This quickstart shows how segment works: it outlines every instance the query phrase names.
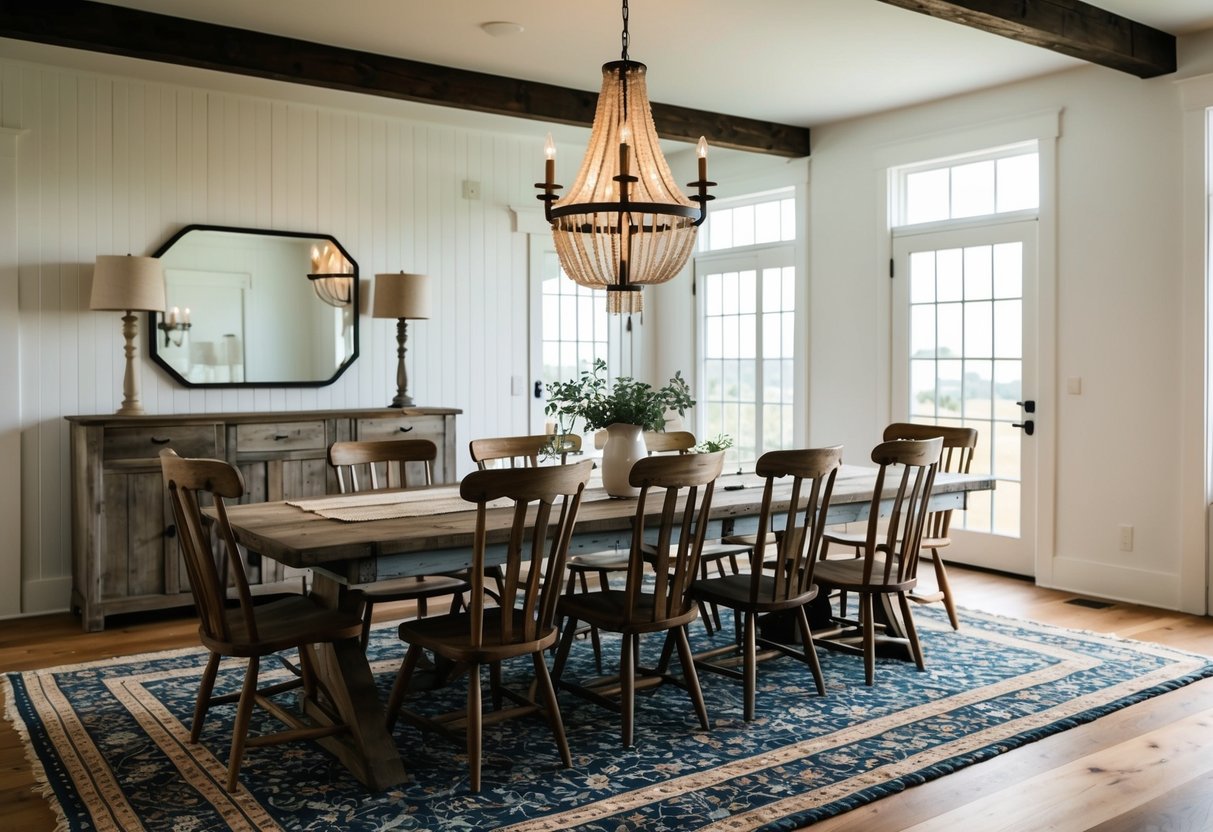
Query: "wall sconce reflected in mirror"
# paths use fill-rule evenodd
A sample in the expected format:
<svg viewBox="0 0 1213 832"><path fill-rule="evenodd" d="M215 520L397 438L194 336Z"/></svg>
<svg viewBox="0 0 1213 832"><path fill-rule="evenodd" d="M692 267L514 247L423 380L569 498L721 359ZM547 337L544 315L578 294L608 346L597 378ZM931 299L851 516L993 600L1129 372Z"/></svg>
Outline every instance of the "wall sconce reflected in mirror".
<svg viewBox="0 0 1213 832"><path fill-rule="evenodd" d="M336 247L326 243L323 250L313 247L311 257L312 271L307 276L312 283L316 295L325 303L338 308L347 306L351 303L353 282L352 268L343 255Z"/></svg>
<svg viewBox="0 0 1213 832"><path fill-rule="evenodd" d="M182 314L178 307L174 306L166 314L164 319L157 324L157 328L164 332L164 346L168 347L171 345L179 347L183 344L185 336L192 326L190 319L190 310L187 306Z"/></svg>

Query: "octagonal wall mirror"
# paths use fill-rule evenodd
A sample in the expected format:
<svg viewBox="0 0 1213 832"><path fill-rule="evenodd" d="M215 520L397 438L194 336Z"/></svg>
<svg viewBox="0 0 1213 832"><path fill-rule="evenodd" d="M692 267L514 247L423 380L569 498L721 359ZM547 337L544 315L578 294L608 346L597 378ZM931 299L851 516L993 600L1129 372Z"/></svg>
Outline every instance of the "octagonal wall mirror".
<svg viewBox="0 0 1213 832"><path fill-rule="evenodd" d="M270 386L322 386L333 383L358 357L358 266L339 242L330 235L190 224L172 237L154 254L163 261L166 287L166 313L149 313L150 353L152 359L183 385L195 387Z"/></svg>

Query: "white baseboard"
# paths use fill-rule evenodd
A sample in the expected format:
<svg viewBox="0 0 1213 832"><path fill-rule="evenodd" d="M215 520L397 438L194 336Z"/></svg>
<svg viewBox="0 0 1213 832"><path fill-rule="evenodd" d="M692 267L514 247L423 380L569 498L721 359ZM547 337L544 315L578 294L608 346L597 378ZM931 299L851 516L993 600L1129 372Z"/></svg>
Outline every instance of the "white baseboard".
<svg viewBox="0 0 1213 832"><path fill-rule="evenodd" d="M70 576L32 580L24 582L22 589L22 615L33 615L67 611L70 607L72 580Z"/></svg>
<svg viewBox="0 0 1213 832"><path fill-rule="evenodd" d="M1178 577L1174 574L1107 564L1070 558L1058 557L1053 560L1052 580L1047 587L1095 597L1156 607L1169 610L1179 610L1181 605Z"/></svg>

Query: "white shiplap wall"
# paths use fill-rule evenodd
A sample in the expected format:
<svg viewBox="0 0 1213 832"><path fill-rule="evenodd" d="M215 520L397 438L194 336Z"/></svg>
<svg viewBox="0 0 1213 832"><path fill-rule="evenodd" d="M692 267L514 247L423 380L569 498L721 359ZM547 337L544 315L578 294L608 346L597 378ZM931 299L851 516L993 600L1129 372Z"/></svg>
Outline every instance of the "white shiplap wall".
<svg viewBox="0 0 1213 832"><path fill-rule="evenodd" d="M123 366L119 314L88 311L92 266L97 254L149 254L182 225L200 223L332 233L359 263L365 303L375 272L404 270L431 274L436 282L434 318L409 325L409 389L420 404L459 407L458 438L527 432L528 399L510 396L510 376L527 377L527 238L512 230L509 204L529 204L539 161L534 140L235 93L111 76L89 71L0 60L0 127L26 131L16 138L16 177L0 177L0 187L16 188L16 251L0 263L15 262L19 291L0 293L0 313L10 314L13 294L19 302L20 493L3 495L21 506L21 551L0 546L0 569L5 576L21 575L22 599L0 592L0 617L66 608L70 586L69 453L65 415L114 412L120 401ZM360 358L339 381L329 387L302 389L189 390L176 385L140 354L143 406L153 414L375 407L388 403L395 387L394 323L362 316ZM481 183L481 199L472 202L460 196L465 178Z"/></svg>

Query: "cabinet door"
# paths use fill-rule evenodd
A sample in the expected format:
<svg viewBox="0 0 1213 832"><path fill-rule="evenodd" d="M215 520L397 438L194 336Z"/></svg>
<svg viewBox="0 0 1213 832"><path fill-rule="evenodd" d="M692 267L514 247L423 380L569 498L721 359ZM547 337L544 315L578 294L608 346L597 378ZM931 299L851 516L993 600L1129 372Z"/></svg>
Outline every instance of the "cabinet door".
<svg viewBox="0 0 1213 832"><path fill-rule="evenodd" d="M102 481L104 506L101 532L104 555L100 563L100 594L103 601L188 593L189 588L176 539L176 531L161 474L158 470L106 470Z"/></svg>

